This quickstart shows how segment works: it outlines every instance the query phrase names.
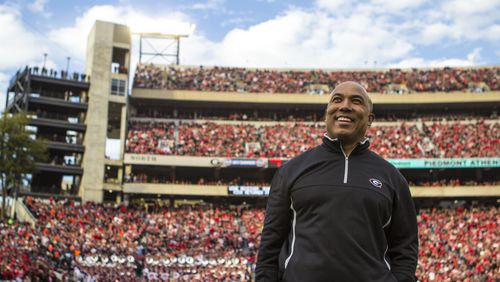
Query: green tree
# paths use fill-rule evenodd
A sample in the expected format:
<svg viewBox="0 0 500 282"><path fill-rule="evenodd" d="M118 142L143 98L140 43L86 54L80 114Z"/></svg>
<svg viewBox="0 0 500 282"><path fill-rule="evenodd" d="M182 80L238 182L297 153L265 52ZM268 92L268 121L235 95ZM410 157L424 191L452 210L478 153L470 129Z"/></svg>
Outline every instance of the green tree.
<svg viewBox="0 0 500 282"><path fill-rule="evenodd" d="M14 188L16 198L22 182L25 178L27 174L35 172L35 162L43 162L47 157L46 143L41 140L33 140L30 136L30 132L25 129L28 122L28 117L22 113L11 115L4 113L0 120L0 176L3 200L1 213L4 219L6 216L6 206L7 188Z"/></svg>

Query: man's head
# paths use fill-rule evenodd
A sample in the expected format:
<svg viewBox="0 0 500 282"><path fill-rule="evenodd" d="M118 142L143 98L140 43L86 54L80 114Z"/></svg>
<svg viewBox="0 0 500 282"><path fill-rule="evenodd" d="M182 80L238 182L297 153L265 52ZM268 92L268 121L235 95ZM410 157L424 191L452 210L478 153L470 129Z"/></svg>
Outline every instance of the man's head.
<svg viewBox="0 0 500 282"><path fill-rule="evenodd" d="M373 107L372 102L365 89L359 84L355 82L347 81L336 86L331 95L326 110L325 120L328 135L333 138L339 138L345 145L354 144L361 141L364 137L367 129L374 120Z"/></svg>

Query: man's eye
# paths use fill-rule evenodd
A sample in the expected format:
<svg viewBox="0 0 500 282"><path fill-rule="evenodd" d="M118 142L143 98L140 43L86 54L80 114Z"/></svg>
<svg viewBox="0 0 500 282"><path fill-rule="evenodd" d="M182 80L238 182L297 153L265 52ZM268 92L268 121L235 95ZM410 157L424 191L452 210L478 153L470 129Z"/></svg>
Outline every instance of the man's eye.
<svg viewBox="0 0 500 282"><path fill-rule="evenodd" d="M341 100L341 98L337 97L336 97L332 99L332 102L340 102Z"/></svg>
<svg viewBox="0 0 500 282"><path fill-rule="evenodd" d="M355 104L361 104L362 103L360 99L354 99L353 102Z"/></svg>

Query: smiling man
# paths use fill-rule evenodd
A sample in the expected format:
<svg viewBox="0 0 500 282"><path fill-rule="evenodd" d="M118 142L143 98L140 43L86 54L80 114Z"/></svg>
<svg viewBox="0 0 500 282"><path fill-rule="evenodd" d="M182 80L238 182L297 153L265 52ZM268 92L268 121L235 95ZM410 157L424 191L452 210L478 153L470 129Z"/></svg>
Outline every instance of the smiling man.
<svg viewBox="0 0 500 282"><path fill-rule="evenodd" d="M418 251L418 236L415 210L406 180L395 167L369 149L369 141L364 135L374 119L372 101L363 87L356 82L345 82L338 85L332 93L325 114L326 131L322 144L287 162L276 174L273 180L267 206L256 270L256 281L414 281Z"/></svg>

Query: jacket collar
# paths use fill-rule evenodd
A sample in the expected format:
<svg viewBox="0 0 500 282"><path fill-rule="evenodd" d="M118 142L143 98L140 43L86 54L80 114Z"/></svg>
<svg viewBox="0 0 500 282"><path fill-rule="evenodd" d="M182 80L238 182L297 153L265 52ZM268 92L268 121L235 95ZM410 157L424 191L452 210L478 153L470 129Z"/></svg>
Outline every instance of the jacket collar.
<svg viewBox="0 0 500 282"><path fill-rule="evenodd" d="M332 138L327 135L327 133L325 133L323 138L323 142L322 146L326 147L327 149L332 151L336 153L343 154L343 150L341 146L341 141L337 138ZM369 140L366 136L354 149L351 153L351 155L356 154L358 154L364 152L368 150L370 144Z"/></svg>

